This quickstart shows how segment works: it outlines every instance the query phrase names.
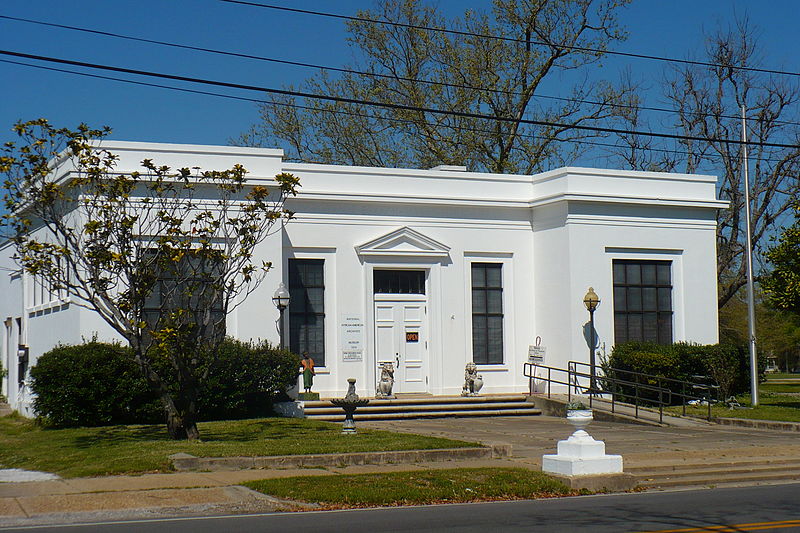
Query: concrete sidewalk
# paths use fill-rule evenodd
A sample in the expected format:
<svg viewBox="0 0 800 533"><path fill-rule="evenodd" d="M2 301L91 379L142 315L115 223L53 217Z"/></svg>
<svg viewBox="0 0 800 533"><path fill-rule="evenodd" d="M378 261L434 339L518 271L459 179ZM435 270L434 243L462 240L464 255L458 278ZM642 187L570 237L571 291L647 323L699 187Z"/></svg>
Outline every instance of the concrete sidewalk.
<svg viewBox="0 0 800 533"><path fill-rule="evenodd" d="M88 522L137 518L279 511L292 509L291 503L264 496L239 485L246 481L268 478L469 467L487 467L514 466L539 470L542 454L554 452L557 441L568 436L572 429L564 418L543 417L504 417L362 422L359 426L440 436L481 442L486 445L509 444L513 446L511 458L408 464L366 465L343 467L195 472L67 479L33 482L0 484L0 527L69 522ZM680 465L699 462L720 464L766 457L778 461L800 460L800 446L796 434L730 427L666 428L607 422L593 422L587 430L596 438L605 440L608 453L623 455L626 470Z"/></svg>
<svg viewBox="0 0 800 533"><path fill-rule="evenodd" d="M300 510L311 506L301 506L264 495L239 485L247 481L283 477L308 476L327 476L343 474L374 473L435 469L522 466L509 459L487 459L479 460L410 464L378 465L362 465L337 468L313 468L150 474L135 476L112 476L97 478L77 478L34 482L0 483L0 528L7 527L43 524L72 523L174 516L190 516Z"/></svg>

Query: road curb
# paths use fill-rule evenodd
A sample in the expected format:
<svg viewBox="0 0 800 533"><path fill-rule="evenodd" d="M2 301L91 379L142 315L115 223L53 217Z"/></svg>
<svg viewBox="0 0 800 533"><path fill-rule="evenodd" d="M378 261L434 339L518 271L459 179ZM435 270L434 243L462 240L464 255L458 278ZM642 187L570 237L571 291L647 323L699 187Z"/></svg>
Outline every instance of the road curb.
<svg viewBox="0 0 800 533"><path fill-rule="evenodd" d="M176 471L212 471L246 469L296 468L315 467L336 467L373 464L392 464L484 459L507 457L511 455L511 444L496 444L488 447L455 448L447 449L364 452L278 456L234 457L197 457L183 453L174 454L169 457Z"/></svg>

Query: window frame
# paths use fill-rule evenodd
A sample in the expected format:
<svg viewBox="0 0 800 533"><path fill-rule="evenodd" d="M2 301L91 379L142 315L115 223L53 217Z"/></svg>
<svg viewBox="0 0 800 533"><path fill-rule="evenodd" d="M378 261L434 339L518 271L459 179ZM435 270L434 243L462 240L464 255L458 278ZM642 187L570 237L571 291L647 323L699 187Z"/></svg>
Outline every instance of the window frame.
<svg viewBox="0 0 800 533"><path fill-rule="evenodd" d="M326 296L325 277L325 266L326 262L325 258L309 257L301 257L299 258L288 258L287 265L287 282L290 295L290 301L288 309L288 341L289 349L298 354L304 351L308 351L310 356L314 361L316 367L325 368L328 364L327 360L325 319L326 311L325 300ZM321 352L307 350L309 343L307 329L304 339L298 339L295 343L293 332L293 326L307 324L306 320L312 316L321 329ZM305 285L301 287L292 284L294 279L292 270L297 265L302 263L319 265L321 269L319 278L322 284L316 285ZM320 301L322 308L321 312L309 311L309 305L304 300L304 311L296 311L299 298L308 298L305 289L322 289ZM303 317L303 321L298 324L298 317Z"/></svg>
<svg viewBox="0 0 800 533"><path fill-rule="evenodd" d="M488 261L471 261L469 271L471 333L472 361L477 365L505 365L505 354L506 344L505 339L506 329L505 318L504 273L505 267L504 262ZM492 351L490 347L489 322L490 318L499 319L499 351ZM490 293L499 294L499 311L489 311ZM499 271L498 285L490 285L488 273L490 269ZM476 268L481 268L483 273L482 285L476 287L474 274ZM483 293L483 310L476 311L476 293ZM483 341L484 345L481 350L476 349L480 340L475 335L483 329ZM476 318L484 318L485 327L476 327Z"/></svg>
<svg viewBox="0 0 800 533"><path fill-rule="evenodd" d="M668 259L641 259L620 258L612 260L613 322L614 343L618 344L629 341L652 342L659 344L670 344L674 342L676 325L675 320L675 261ZM654 326L655 330L654 338L647 336L646 315L655 314ZM653 308L646 308L645 299L645 290L654 290L654 301ZM639 317L639 336L632 336L630 317ZM644 272L646 266L654 267L654 282L646 282ZM629 266L638 266L638 281L629 279ZM630 304L632 294L638 290L638 303L633 308ZM624 266L623 280L619 280L617 273L617 265ZM658 267L667 267L666 282ZM668 295L668 305L663 305L663 293ZM619 320L624 315L624 326ZM623 297L619 291L625 292Z"/></svg>

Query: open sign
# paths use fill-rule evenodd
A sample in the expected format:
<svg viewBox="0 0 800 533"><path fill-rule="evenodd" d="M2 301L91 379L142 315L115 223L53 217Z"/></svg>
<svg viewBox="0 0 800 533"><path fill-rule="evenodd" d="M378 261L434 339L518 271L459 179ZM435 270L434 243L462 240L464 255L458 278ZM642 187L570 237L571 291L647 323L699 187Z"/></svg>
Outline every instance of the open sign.
<svg viewBox="0 0 800 533"><path fill-rule="evenodd" d="M406 332L406 342L409 343L414 343L419 342L419 332Z"/></svg>

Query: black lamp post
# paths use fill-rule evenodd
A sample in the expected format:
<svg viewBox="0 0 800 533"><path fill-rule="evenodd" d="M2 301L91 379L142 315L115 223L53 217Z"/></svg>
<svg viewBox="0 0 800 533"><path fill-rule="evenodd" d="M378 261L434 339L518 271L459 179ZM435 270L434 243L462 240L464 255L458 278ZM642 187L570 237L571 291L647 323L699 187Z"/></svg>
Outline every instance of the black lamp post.
<svg viewBox="0 0 800 533"><path fill-rule="evenodd" d="M592 395L598 392L596 385L596 373L595 348L596 344L594 322L594 313L600 302L599 296L595 293L591 286L584 297L583 302L590 314L590 345L589 352L590 356L589 360L590 366L590 381L589 394Z"/></svg>
<svg viewBox="0 0 800 533"><path fill-rule="evenodd" d="M290 295L288 290L283 282L281 282L275 292L272 298L272 301L279 311L280 315L279 320L279 331L280 347L285 349L284 334L284 310L288 307L290 300Z"/></svg>

